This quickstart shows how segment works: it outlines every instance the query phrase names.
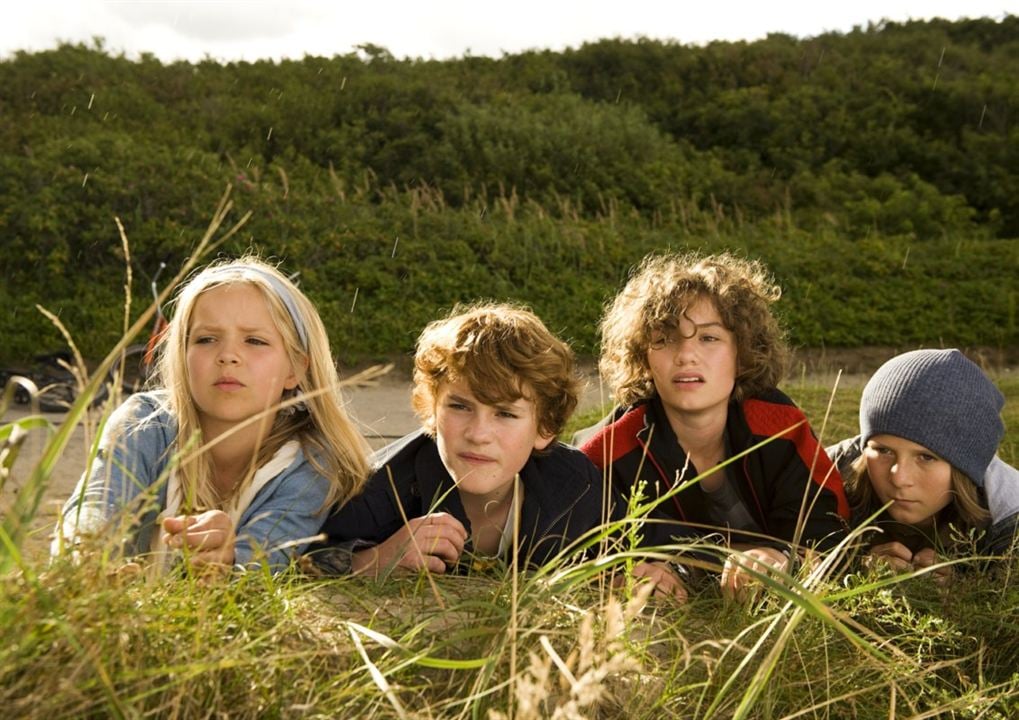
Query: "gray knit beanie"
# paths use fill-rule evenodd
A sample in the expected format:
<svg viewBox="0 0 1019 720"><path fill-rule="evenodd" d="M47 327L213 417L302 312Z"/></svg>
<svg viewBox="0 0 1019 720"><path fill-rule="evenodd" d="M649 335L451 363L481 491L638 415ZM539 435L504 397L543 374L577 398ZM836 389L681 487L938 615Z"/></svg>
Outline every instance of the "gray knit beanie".
<svg viewBox="0 0 1019 720"><path fill-rule="evenodd" d="M955 349L943 350L917 350L896 356L880 367L869 380L862 394L860 409L861 444L877 434L891 434L922 445L960 470L978 486L983 486L986 470L1005 432L1000 415L1004 402L1002 394L977 365Z"/></svg>

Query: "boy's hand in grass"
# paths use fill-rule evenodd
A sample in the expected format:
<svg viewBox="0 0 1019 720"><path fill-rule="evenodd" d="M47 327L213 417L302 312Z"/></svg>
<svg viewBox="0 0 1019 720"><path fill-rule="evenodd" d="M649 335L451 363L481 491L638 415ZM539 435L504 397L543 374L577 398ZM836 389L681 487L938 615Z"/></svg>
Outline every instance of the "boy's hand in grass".
<svg viewBox="0 0 1019 720"><path fill-rule="evenodd" d="M871 562L876 561L884 562L886 564L897 572L905 572L913 569L913 555L912 551L900 542L895 541L876 545L870 548L870 556Z"/></svg>
<svg viewBox="0 0 1019 720"><path fill-rule="evenodd" d="M192 566L204 569L224 569L232 566L235 558L236 533L231 518L221 510L209 510L196 515L184 515L164 518L162 524L164 533L163 540L167 547L179 549L187 548L187 558Z"/></svg>
<svg viewBox="0 0 1019 720"><path fill-rule="evenodd" d="M432 572L440 574L445 572L448 566L455 565L460 557L467 539L467 532L462 523L450 514L441 512L410 519L401 529L377 546L356 552L352 555L352 570L355 574L368 573L377 575L378 570L399 567L414 570L425 568Z"/></svg>
<svg viewBox="0 0 1019 720"><path fill-rule="evenodd" d="M930 547L926 547L913 553L901 543L895 541L873 546L870 551L870 559L886 563L897 572L906 572L927 568L940 562L934 549ZM935 582L939 585L943 586L949 583L952 577L951 567L945 567L934 570L932 574Z"/></svg>
<svg viewBox="0 0 1019 720"><path fill-rule="evenodd" d="M723 595L729 598L743 601L753 594L752 590L756 588L757 579L750 571L751 569L761 574L767 573L769 567L784 571L788 569L789 558L782 552L772 547L757 547L746 550L740 554L731 554L727 559L724 566L720 582Z"/></svg>
<svg viewBox="0 0 1019 720"><path fill-rule="evenodd" d="M686 602L688 598L688 591L677 574L666 561L645 561L637 564L632 570L632 574L635 578L654 584L654 589L651 595L667 597L681 603Z"/></svg>
<svg viewBox="0 0 1019 720"><path fill-rule="evenodd" d="M913 557L913 567L918 570L937 564L940 561L934 549L930 547L926 547L916 552ZM944 586L950 583L952 579L952 567L948 566L935 569L932 573L933 578L936 584L940 586Z"/></svg>

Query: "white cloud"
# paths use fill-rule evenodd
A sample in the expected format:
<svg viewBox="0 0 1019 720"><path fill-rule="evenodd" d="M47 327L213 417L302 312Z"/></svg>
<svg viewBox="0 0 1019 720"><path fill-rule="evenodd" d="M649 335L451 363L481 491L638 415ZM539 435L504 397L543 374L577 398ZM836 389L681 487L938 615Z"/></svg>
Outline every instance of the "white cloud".
<svg viewBox="0 0 1019 720"><path fill-rule="evenodd" d="M59 40L90 43L93 36L105 37L107 49L134 56L147 51L166 61L180 58L197 61L206 55L225 60L345 54L364 42L387 47L396 57L459 57L466 53L493 56L535 48L559 50L601 38L641 36L699 44L715 40L758 39L773 31L803 36L850 29L886 18L894 20L1000 16L1019 13L1019 0L857 0L853 2L734 1L672 0L518 0L514 3L473 0L290 0L168 0L141 2L134 0L36 0L4 5L4 21L0 26L0 58L20 49L32 51L53 48Z"/></svg>

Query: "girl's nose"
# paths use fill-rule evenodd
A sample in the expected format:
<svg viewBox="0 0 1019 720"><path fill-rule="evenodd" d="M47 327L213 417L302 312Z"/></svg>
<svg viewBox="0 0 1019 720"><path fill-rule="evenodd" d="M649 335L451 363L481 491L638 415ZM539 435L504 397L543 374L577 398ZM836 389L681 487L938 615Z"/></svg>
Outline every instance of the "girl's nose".
<svg viewBox="0 0 1019 720"><path fill-rule="evenodd" d="M220 365L236 364L239 360L239 356L230 343L225 342L221 344L217 358L217 363Z"/></svg>
<svg viewBox="0 0 1019 720"><path fill-rule="evenodd" d="M695 345L691 338L677 337L674 345L673 354L673 362L677 365L682 365L687 363L692 358Z"/></svg>

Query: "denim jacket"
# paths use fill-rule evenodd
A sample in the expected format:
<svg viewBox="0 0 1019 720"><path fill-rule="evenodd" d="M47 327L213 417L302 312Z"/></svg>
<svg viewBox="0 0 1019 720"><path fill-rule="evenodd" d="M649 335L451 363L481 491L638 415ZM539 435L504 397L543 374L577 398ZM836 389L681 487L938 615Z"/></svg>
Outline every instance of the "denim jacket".
<svg viewBox="0 0 1019 720"><path fill-rule="evenodd" d="M112 414L103 431L98 452L90 471L80 479L73 493L64 505L58 534L72 542L84 535L110 532L113 527L122 534L124 556L139 556L149 552L158 529L158 515L167 507L167 488L178 425L167 410L165 391L136 394L129 398ZM323 521L329 481L308 462L299 448L293 461L259 490L241 513L236 528L235 563L242 566L258 565L264 558L274 573L285 569L317 533Z"/></svg>

